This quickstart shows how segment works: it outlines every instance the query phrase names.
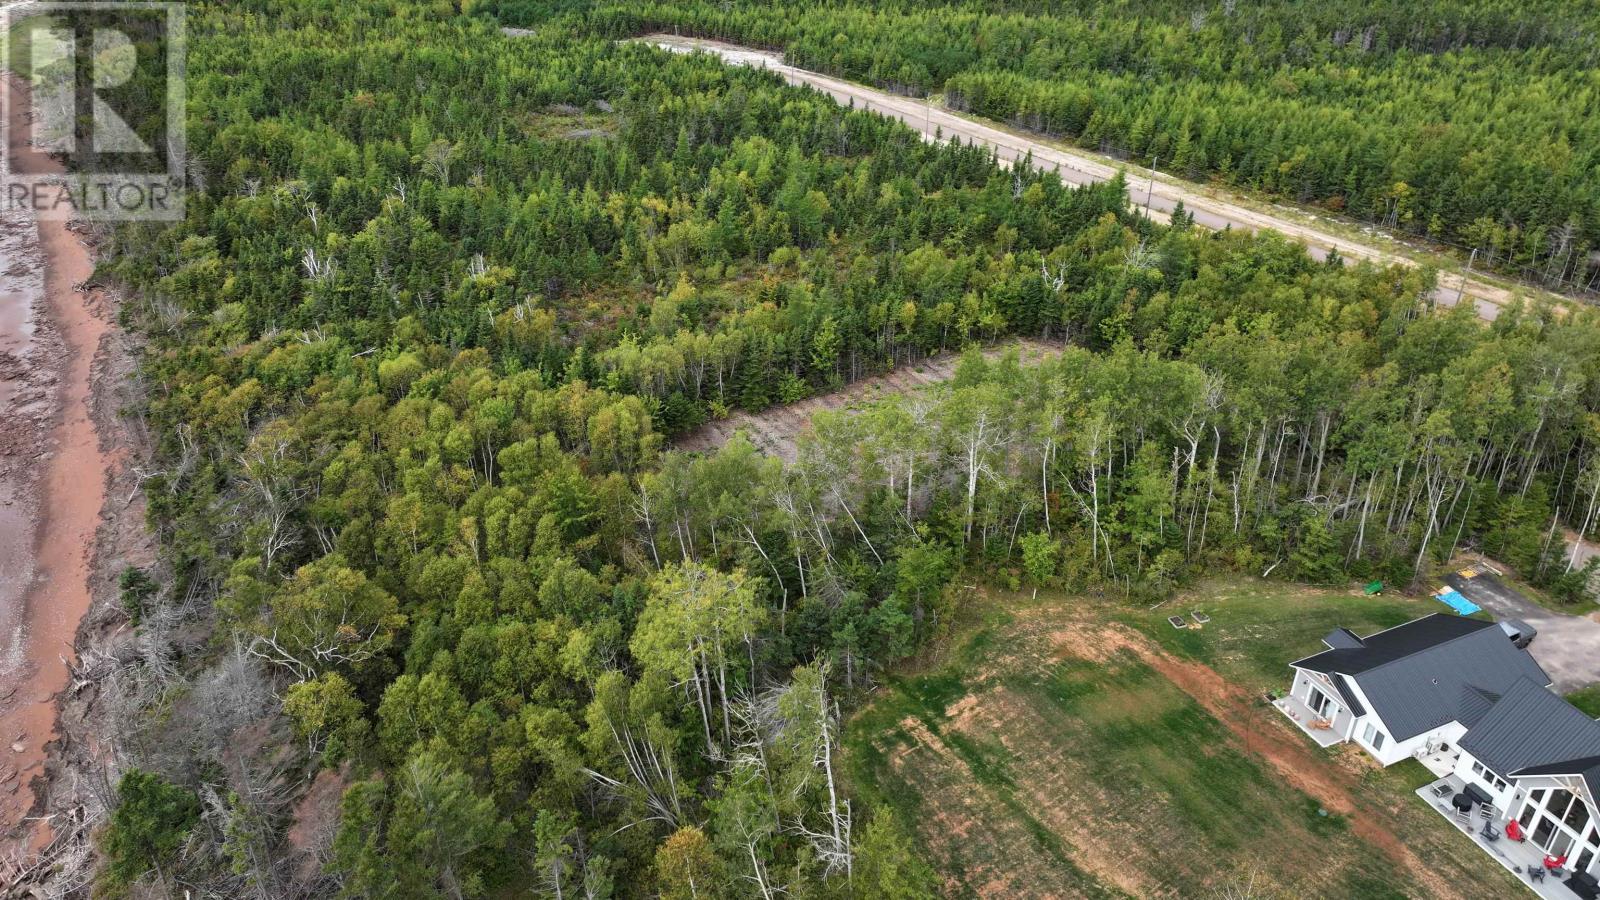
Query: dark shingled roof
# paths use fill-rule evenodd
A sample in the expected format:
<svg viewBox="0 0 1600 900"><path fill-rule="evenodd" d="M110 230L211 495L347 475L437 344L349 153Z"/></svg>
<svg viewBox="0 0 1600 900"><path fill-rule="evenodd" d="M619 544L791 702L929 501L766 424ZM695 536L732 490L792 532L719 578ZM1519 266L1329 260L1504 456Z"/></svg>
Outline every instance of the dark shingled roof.
<svg viewBox="0 0 1600 900"><path fill-rule="evenodd" d="M1365 715L1367 711L1356 695L1349 678L1341 674L1334 674L1331 678L1354 716L1359 717Z"/></svg>
<svg viewBox="0 0 1600 900"><path fill-rule="evenodd" d="M1516 776L1557 775L1579 776L1583 779L1592 798L1600 798L1600 755L1596 755L1577 759L1537 766L1533 766L1511 773Z"/></svg>
<svg viewBox="0 0 1600 900"><path fill-rule="evenodd" d="M1551 681L1527 652L1516 647L1495 624L1446 614L1433 614L1359 640L1359 647L1336 647L1295 662L1294 666L1327 674L1338 683L1338 675L1347 676L1358 685L1395 740L1403 741L1455 720L1470 728L1489 713L1496 697L1522 679L1547 686Z"/></svg>
<svg viewBox="0 0 1600 900"><path fill-rule="evenodd" d="M1529 679L1522 679L1510 687L1501 699L1458 743L1462 749L1493 770L1503 773L1580 775L1600 762L1600 724L1545 687Z"/></svg>
<svg viewBox="0 0 1600 900"><path fill-rule="evenodd" d="M1331 649L1352 649L1364 647L1363 641L1349 629L1339 627L1323 638L1323 642Z"/></svg>
<svg viewBox="0 0 1600 900"><path fill-rule="evenodd" d="M1495 703L1502 698L1500 694L1484 690L1471 686L1464 686L1459 709L1463 715L1461 720L1464 724L1479 722L1488 712Z"/></svg>

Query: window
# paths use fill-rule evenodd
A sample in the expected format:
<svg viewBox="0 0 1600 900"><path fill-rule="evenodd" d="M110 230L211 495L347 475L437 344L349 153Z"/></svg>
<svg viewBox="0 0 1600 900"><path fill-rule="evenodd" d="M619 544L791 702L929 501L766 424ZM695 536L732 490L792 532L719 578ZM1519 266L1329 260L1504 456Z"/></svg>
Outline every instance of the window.
<svg viewBox="0 0 1600 900"><path fill-rule="evenodd" d="M1311 691L1308 705L1315 714L1319 716L1325 716L1331 703L1330 698L1314 686Z"/></svg>
<svg viewBox="0 0 1600 900"><path fill-rule="evenodd" d="M1369 745L1375 750L1381 750L1385 741L1385 734L1369 722L1365 725L1364 738Z"/></svg>
<svg viewBox="0 0 1600 900"><path fill-rule="evenodd" d="M1552 789L1550 797L1546 804L1546 811L1555 819L1559 821L1566 815L1570 801L1575 798L1570 792L1564 789Z"/></svg>
<svg viewBox="0 0 1600 900"><path fill-rule="evenodd" d="M1508 782L1489 769L1480 762L1474 761L1471 767L1473 774L1480 777L1496 792L1503 792L1508 786Z"/></svg>
<svg viewBox="0 0 1600 900"><path fill-rule="evenodd" d="M1576 833L1582 833L1590 818L1589 812L1583 799L1576 797L1563 819L1564 823Z"/></svg>
<svg viewBox="0 0 1600 900"><path fill-rule="evenodd" d="M1547 850L1550 848L1552 838L1558 831L1554 821L1547 815L1540 815L1531 837L1532 843Z"/></svg>

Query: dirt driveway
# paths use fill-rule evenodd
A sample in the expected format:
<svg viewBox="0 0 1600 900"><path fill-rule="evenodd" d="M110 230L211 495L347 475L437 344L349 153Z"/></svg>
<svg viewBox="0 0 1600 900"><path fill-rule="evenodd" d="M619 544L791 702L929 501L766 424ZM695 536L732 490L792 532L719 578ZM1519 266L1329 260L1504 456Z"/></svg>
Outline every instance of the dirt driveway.
<svg viewBox="0 0 1600 900"><path fill-rule="evenodd" d="M1443 580L1497 619L1515 618L1526 622L1537 630L1538 635L1529 648L1531 654L1552 679L1557 692L1565 693L1600 682L1600 623L1590 618L1559 613L1538 605L1490 574L1481 574L1470 579L1453 572Z"/></svg>

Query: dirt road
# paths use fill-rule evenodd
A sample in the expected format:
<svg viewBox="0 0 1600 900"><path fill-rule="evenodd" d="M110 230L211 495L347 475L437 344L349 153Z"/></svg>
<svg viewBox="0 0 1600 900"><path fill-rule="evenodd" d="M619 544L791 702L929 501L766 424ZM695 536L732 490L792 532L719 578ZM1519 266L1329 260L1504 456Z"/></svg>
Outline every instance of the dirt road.
<svg viewBox="0 0 1600 900"><path fill-rule="evenodd" d="M639 39L672 52L710 52L728 63L769 69L793 84L811 86L839 101L901 120L928 140L957 138L994 149L1000 161L1008 163L1031 154L1036 167L1055 170L1065 182L1083 185L1108 180L1128 164L1015 134L914 98L898 96L785 64L781 55L703 39L657 34ZM1215 229L1273 229L1304 243L1315 258L1324 259L1332 248L1346 259L1370 260L1379 264L1417 265L1410 258L1372 244L1354 241L1308 225L1219 199L1163 175L1150 176L1147 170L1129 172L1130 204L1166 216L1180 201L1200 225ZM1441 272L1434 299L1442 305L1453 306L1463 297L1472 301L1481 319L1494 320L1501 306L1512 299L1512 293L1492 283Z"/></svg>
<svg viewBox="0 0 1600 900"><path fill-rule="evenodd" d="M91 371L98 349L112 326L102 295L83 286L94 270L90 251L70 223L13 215L0 222L0 407L0 628L0 852L10 838L38 847L48 835L45 828L23 823L35 800L33 779L43 774L46 744L54 737L57 693L66 685L78 625L90 603L90 556L104 503L106 474L115 460L101 448L100 435L91 413ZM13 141L27 140L29 106L22 86L7 77L3 88L11 93L9 131ZM57 163L28 155L39 172L62 171Z"/></svg>

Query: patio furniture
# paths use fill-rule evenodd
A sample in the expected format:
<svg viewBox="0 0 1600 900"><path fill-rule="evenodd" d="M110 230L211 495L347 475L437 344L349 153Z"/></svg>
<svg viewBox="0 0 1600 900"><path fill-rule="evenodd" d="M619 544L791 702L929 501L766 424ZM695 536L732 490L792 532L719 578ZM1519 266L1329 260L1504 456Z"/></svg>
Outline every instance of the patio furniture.
<svg viewBox="0 0 1600 900"><path fill-rule="evenodd" d="M1465 810L1457 808L1454 813L1456 821L1464 827L1470 828L1472 821L1470 810Z"/></svg>
<svg viewBox="0 0 1600 900"><path fill-rule="evenodd" d="M1464 789L1464 793L1470 798L1473 803L1487 805L1492 804L1494 798L1484 789L1478 785L1474 784L1467 784Z"/></svg>
<svg viewBox="0 0 1600 900"><path fill-rule="evenodd" d="M1456 793L1452 799L1452 805L1458 813L1470 813L1475 801L1465 792L1460 793Z"/></svg>
<svg viewBox="0 0 1600 900"><path fill-rule="evenodd" d="M1436 798L1441 798L1449 794L1453 791L1453 787L1446 781L1442 781L1432 786L1431 791Z"/></svg>
<svg viewBox="0 0 1600 900"><path fill-rule="evenodd" d="M1498 817L1497 812L1494 807L1488 804L1484 804L1479 806L1479 814L1481 818L1487 821L1492 821Z"/></svg>
<svg viewBox="0 0 1600 900"><path fill-rule="evenodd" d="M1524 841L1526 837L1521 824L1515 820L1510 820L1506 826L1506 836L1513 841L1520 842Z"/></svg>
<svg viewBox="0 0 1600 900"><path fill-rule="evenodd" d="M1485 822L1480 833L1486 840L1492 843L1497 841L1501 836L1501 832L1490 822Z"/></svg>
<svg viewBox="0 0 1600 900"><path fill-rule="evenodd" d="M1576 872L1564 883L1575 894L1584 900L1597 900L1600 896L1600 880L1585 872Z"/></svg>
<svg viewBox="0 0 1600 900"><path fill-rule="evenodd" d="M1527 874L1529 875L1530 881L1535 882L1543 883L1546 872L1544 868L1531 865L1527 867Z"/></svg>
<svg viewBox="0 0 1600 900"><path fill-rule="evenodd" d="M1567 856L1563 854L1559 856L1554 856L1546 855L1543 861L1543 865L1548 869L1554 872L1561 869L1567 861Z"/></svg>

